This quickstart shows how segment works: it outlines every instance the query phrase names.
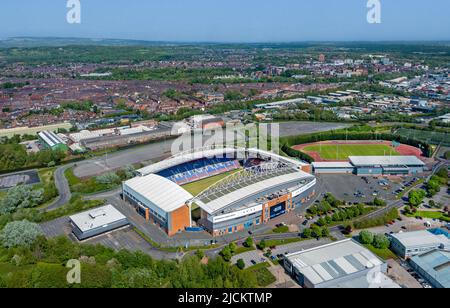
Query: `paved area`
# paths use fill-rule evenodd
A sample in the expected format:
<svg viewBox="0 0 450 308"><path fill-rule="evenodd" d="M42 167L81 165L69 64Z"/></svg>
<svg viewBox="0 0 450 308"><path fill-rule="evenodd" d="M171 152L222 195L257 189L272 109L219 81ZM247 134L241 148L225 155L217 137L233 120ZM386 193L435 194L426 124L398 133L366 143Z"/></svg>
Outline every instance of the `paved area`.
<svg viewBox="0 0 450 308"><path fill-rule="evenodd" d="M40 224L40 226L43 232L47 237L52 238L64 235L69 235L72 231L69 222L69 218L67 217L63 217L52 221Z"/></svg>
<svg viewBox="0 0 450 308"><path fill-rule="evenodd" d="M289 274L287 274L284 268L280 265L273 265L267 269L273 274L276 279L276 282L269 286L269 288L301 288L301 286L294 281Z"/></svg>
<svg viewBox="0 0 450 308"><path fill-rule="evenodd" d="M17 186L21 184L30 185L32 185L40 183L40 179L37 171L35 170L30 170L32 171L27 171L14 173L10 174L0 177L0 189L6 189L11 188Z"/></svg>
<svg viewBox="0 0 450 308"><path fill-rule="evenodd" d="M423 288L419 282L404 268L397 262L396 261L391 259L387 261L388 265L388 270L387 275L396 283L403 287L408 288Z"/></svg>
<svg viewBox="0 0 450 308"><path fill-rule="evenodd" d="M304 122L301 121L297 122L285 122L279 123L280 127L280 137L292 136L296 135L313 133L341 129L352 126L350 124L336 123L312 122Z"/></svg>
<svg viewBox="0 0 450 308"><path fill-rule="evenodd" d="M396 190L400 188L402 180L398 179L395 180L383 178L366 177L367 182L361 177L353 175L341 174L322 174L317 176L317 177L323 187L323 192L331 192L336 198L350 202L369 202L373 201L375 197L385 200L395 200L396 195L393 194ZM387 181L387 186L380 185L380 181ZM362 193L362 196L357 196L355 195L358 191Z"/></svg>
<svg viewBox="0 0 450 308"><path fill-rule="evenodd" d="M233 256L231 260L231 264L236 264L236 263L239 259L243 260L246 266L246 268L250 267L254 265L262 263L267 262L267 259L263 256L261 252L257 250L253 250L255 251L250 251L237 255Z"/></svg>

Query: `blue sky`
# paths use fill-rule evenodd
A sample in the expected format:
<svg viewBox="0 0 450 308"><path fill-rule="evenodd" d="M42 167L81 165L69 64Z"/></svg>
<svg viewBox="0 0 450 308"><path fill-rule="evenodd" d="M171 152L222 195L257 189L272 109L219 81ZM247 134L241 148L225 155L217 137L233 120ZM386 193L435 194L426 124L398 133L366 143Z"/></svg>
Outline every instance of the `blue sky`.
<svg viewBox="0 0 450 308"><path fill-rule="evenodd" d="M135 39L167 41L263 42L345 40L450 40L450 0L380 0L382 4L382 25L367 24L367 0L198 0L80 0L82 5L82 23L78 25L71 25L66 22L66 0L0 0L0 38L16 36L44 36Z"/></svg>

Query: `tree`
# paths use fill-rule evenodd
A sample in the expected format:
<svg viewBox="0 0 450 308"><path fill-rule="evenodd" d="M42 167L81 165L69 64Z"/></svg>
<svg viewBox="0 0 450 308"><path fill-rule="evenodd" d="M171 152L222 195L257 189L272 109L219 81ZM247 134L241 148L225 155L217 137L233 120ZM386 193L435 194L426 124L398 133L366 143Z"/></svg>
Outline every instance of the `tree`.
<svg viewBox="0 0 450 308"><path fill-rule="evenodd" d="M38 205L42 202L43 198L44 190L42 189L37 190L33 190L30 186L20 185L13 188L9 189L7 194L5 198L0 201L0 214L13 213L19 209L30 208L34 207Z"/></svg>
<svg viewBox="0 0 450 308"><path fill-rule="evenodd" d="M316 238L318 238L322 237L322 230L319 226L314 224L314 225L311 226L312 236Z"/></svg>
<svg viewBox="0 0 450 308"><path fill-rule="evenodd" d="M308 228L304 230L303 233L303 237L306 238L311 238L312 236L312 230L309 228Z"/></svg>
<svg viewBox="0 0 450 308"><path fill-rule="evenodd" d="M367 244L371 245L372 244L374 240L374 234L366 230L362 230L359 235L359 239L362 244Z"/></svg>
<svg viewBox="0 0 450 308"><path fill-rule="evenodd" d="M245 263L243 259L239 259L236 264L238 268L242 270L245 269Z"/></svg>
<svg viewBox="0 0 450 308"><path fill-rule="evenodd" d="M378 234L374 236L373 242L373 246L376 248L381 249L385 249L389 248L390 244L390 240L384 235L382 234Z"/></svg>
<svg viewBox="0 0 450 308"><path fill-rule="evenodd" d="M264 239L260 241L257 245L258 249L263 250L267 247L266 241Z"/></svg>
<svg viewBox="0 0 450 308"><path fill-rule="evenodd" d="M236 252L237 248L237 247L236 243L232 242L229 244L230 253L231 252L233 254Z"/></svg>
<svg viewBox="0 0 450 308"><path fill-rule="evenodd" d="M248 237L244 243L243 245L246 247L248 247L248 248L253 246L253 241L252 237Z"/></svg>
<svg viewBox="0 0 450 308"><path fill-rule="evenodd" d="M96 177L96 182L100 184L107 184L105 185L117 184L121 181L120 177L115 173L114 172L110 172L103 175Z"/></svg>
<svg viewBox="0 0 450 308"><path fill-rule="evenodd" d="M328 227L323 227L322 230L322 237L329 237L330 235L330 231Z"/></svg>
<svg viewBox="0 0 450 308"><path fill-rule="evenodd" d="M377 198L375 198L373 202L374 205L379 207L383 207L386 206L386 202L384 200Z"/></svg>
<svg viewBox="0 0 450 308"><path fill-rule="evenodd" d="M35 242L38 237L44 235L39 225L30 222L26 220L22 221L17 221L8 223L5 227L0 233L0 240L4 247L8 248L17 247L29 247Z"/></svg>
<svg viewBox="0 0 450 308"><path fill-rule="evenodd" d="M420 205L423 201L426 195L426 192L422 190L414 190L410 192L408 196L409 204L412 206L416 207Z"/></svg>
<svg viewBox="0 0 450 308"><path fill-rule="evenodd" d="M220 254L224 260L228 262L230 261L232 257L232 253L229 246L226 246L220 253Z"/></svg>

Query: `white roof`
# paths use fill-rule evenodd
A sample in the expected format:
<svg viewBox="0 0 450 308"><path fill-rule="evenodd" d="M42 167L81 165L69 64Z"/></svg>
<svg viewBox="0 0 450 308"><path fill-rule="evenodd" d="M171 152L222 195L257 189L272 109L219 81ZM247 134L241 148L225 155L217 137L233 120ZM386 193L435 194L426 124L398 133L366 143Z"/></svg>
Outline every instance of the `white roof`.
<svg viewBox="0 0 450 308"><path fill-rule="evenodd" d="M426 164L415 156L350 156L349 158L351 163L356 166L368 166L379 165L384 166L403 165L407 166L412 165L418 165L423 166Z"/></svg>
<svg viewBox="0 0 450 308"><path fill-rule="evenodd" d="M44 140L50 147L53 147L59 144L65 144L65 143L59 136L54 133L50 131L43 131L38 134L40 138Z"/></svg>
<svg viewBox="0 0 450 308"><path fill-rule="evenodd" d="M200 207L208 213L212 214L234 203L247 197L264 191L271 187L288 183L297 180L303 180L312 176L302 171L297 171L299 172L295 172L271 178L260 182L255 183L243 188L233 191L206 204L197 199L196 202Z"/></svg>
<svg viewBox="0 0 450 308"><path fill-rule="evenodd" d="M70 216L70 220L83 232L89 231L101 227L106 226L115 222L120 221L126 219L126 217L118 211L115 207L111 205L106 206L90 210L85 212Z"/></svg>
<svg viewBox="0 0 450 308"><path fill-rule="evenodd" d="M306 278L314 284L318 284L347 276L382 264L382 261L367 249L351 239L347 239L342 241L287 255L286 259L290 261L297 270L305 275Z"/></svg>
<svg viewBox="0 0 450 308"><path fill-rule="evenodd" d="M165 212L171 212L186 204L186 202L193 198L193 196L185 190L173 182L161 176L153 174L150 174L146 176L134 178L125 182L124 185L125 186L137 193L158 207Z"/></svg>
<svg viewBox="0 0 450 308"><path fill-rule="evenodd" d="M73 133L68 136L75 142L79 142L83 140L88 139L97 138L105 135L114 134L115 130L113 129L103 129L99 130L91 131L87 130L83 130L77 133Z"/></svg>
<svg viewBox="0 0 450 308"><path fill-rule="evenodd" d="M313 162L312 165L315 168L354 168L354 166L348 162Z"/></svg>
<svg viewBox="0 0 450 308"><path fill-rule="evenodd" d="M137 170L139 174L143 175L147 175L152 173L156 173L174 166L204 158L221 157L238 153L240 158L244 158L245 148L237 149L229 147L230 148L202 149L197 150L199 151L195 151L185 153L181 153L170 158L162 161L143 168ZM259 155L272 158L276 160L283 161L296 166L300 167L306 165L300 161L287 157L281 156L272 152L262 150L258 149L248 149L249 153L254 156Z"/></svg>
<svg viewBox="0 0 450 308"><path fill-rule="evenodd" d="M420 231L408 232L394 234L390 236L396 239L405 247L423 246L430 245L439 245L444 244L445 246L450 245L450 240L444 235L437 235L425 230Z"/></svg>

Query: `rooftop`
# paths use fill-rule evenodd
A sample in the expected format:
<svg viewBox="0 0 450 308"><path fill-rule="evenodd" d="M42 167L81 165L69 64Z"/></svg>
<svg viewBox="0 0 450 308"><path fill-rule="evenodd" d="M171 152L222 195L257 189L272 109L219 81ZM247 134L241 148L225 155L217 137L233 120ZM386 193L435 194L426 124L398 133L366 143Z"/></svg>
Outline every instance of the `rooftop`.
<svg viewBox="0 0 450 308"><path fill-rule="evenodd" d="M158 207L165 212L171 212L186 204L186 202L193 198L193 196L185 190L173 182L165 178L155 174L148 174L150 175L134 178L123 183L124 185L131 189Z"/></svg>
<svg viewBox="0 0 450 308"><path fill-rule="evenodd" d="M94 209L71 216L70 215L70 219L82 232L86 232L118 221L124 220L127 218L116 209L116 208L111 205L106 206Z"/></svg>
<svg viewBox="0 0 450 308"><path fill-rule="evenodd" d="M409 166L414 165L421 166L425 166L425 163L415 156L350 156L349 159L352 164L356 166L372 166L376 165L385 166Z"/></svg>
<svg viewBox="0 0 450 308"><path fill-rule="evenodd" d="M407 247L420 246L433 245L437 245L442 244L448 247L450 246L450 240L444 235L436 235L426 230L421 230L423 231L418 231L399 233L391 235L391 236L399 241L403 246Z"/></svg>
<svg viewBox="0 0 450 308"><path fill-rule="evenodd" d="M341 241L299 252L287 255L286 259L290 261L296 269L306 277L314 284L319 284L337 279L371 268L382 265L382 261L367 249L351 239Z"/></svg>
<svg viewBox="0 0 450 308"><path fill-rule="evenodd" d="M312 165L315 168L354 168L354 167L351 163L347 162L313 162Z"/></svg>
<svg viewBox="0 0 450 308"><path fill-rule="evenodd" d="M446 250L433 250L433 251L417 256L413 257L411 261L421 268L422 270L426 272L438 282L442 287L446 288L450 288L450 251Z"/></svg>
<svg viewBox="0 0 450 308"><path fill-rule="evenodd" d="M53 147L59 144L65 144L63 140L57 135L54 133L50 131L43 131L39 133L38 136L47 143L48 146Z"/></svg>

